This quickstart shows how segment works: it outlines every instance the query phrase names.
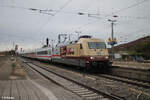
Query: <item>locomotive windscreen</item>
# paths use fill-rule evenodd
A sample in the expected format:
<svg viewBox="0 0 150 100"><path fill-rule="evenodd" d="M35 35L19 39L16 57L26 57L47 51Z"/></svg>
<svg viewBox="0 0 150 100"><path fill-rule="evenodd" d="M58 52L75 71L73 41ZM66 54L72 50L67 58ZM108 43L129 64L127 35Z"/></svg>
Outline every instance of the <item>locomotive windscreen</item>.
<svg viewBox="0 0 150 100"><path fill-rule="evenodd" d="M88 45L90 49L106 49L106 44L103 42L88 42Z"/></svg>

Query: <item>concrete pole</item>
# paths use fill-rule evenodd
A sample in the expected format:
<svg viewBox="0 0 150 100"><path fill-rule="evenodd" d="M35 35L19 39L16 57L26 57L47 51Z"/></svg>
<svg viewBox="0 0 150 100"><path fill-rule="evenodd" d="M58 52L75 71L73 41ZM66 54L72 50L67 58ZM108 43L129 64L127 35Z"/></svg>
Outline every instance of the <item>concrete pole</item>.
<svg viewBox="0 0 150 100"><path fill-rule="evenodd" d="M111 38L113 42L114 40L114 22L116 22L116 20L113 20L109 19L107 20L111 22ZM112 61L114 58L114 44L111 45L112 51Z"/></svg>
<svg viewBox="0 0 150 100"><path fill-rule="evenodd" d="M111 24L111 26L112 30L111 28L112 32L111 30L112 41L114 41L114 30L113 29L114 21L112 19ZM112 61L114 58L114 44L112 44Z"/></svg>

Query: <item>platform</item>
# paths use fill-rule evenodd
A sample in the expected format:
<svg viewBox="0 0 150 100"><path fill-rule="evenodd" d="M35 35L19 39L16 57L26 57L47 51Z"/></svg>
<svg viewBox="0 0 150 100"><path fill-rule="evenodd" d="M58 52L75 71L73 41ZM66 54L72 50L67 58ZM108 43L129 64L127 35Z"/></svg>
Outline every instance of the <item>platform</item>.
<svg viewBox="0 0 150 100"><path fill-rule="evenodd" d="M57 98L49 91L47 91L47 92L49 95L48 97L46 93L45 95L46 92L43 92L41 89L29 80L7 80L5 81L0 81L0 98L3 100L7 99L11 100L9 99L16 100L57 100ZM44 89L46 88L42 87L44 91Z"/></svg>
<svg viewBox="0 0 150 100"><path fill-rule="evenodd" d="M75 94L70 91L69 91L45 78L41 76L41 75L34 71L29 68L28 67L25 63L22 63L22 61L17 59L16 60L11 60L9 56L7 57L0 57L0 100L82 100L82 98Z"/></svg>

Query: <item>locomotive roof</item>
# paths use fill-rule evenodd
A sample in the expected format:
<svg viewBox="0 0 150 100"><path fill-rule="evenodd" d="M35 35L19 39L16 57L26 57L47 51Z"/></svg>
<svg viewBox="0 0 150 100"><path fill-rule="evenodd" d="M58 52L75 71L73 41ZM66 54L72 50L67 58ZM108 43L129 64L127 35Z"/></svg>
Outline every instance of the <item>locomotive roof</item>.
<svg viewBox="0 0 150 100"><path fill-rule="evenodd" d="M80 38L78 41L78 43L81 43L85 41L90 41L88 42L92 41L90 42L94 41L101 42L105 42L105 40L103 39L91 38Z"/></svg>
<svg viewBox="0 0 150 100"><path fill-rule="evenodd" d="M83 35L79 37L79 39L82 38L92 38L92 36L88 35Z"/></svg>
<svg viewBox="0 0 150 100"><path fill-rule="evenodd" d="M57 47L64 46L71 44L80 43L87 41L86 42L90 41L88 42L92 41L90 42L94 41L92 42L105 42L105 40L104 39L92 38L92 37L88 35L83 35L85 36L80 36L78 40L74 41L69 41L61 43L59 43L55 46Z"/></svg>

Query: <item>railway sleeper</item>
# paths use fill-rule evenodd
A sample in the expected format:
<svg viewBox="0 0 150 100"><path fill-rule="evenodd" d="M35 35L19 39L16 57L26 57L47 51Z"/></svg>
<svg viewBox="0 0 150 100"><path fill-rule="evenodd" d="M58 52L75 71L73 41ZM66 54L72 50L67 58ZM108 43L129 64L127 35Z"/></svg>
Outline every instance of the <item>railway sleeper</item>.
<svg viewBox="0 0 150 100"><path fill-rule="evenodd" d="M72 90L77 93L80 92L86 92L90 90L87 89L81 89L77 90Z"/></svg>
<svg viewBox="0 0 150 100"><path fill-rule="evenodd" d="M84 90L86 89L84 88L77 88L71 87L68 89L74 90L72 91ZM87 91L88 91L88 90L87 89Z"/></svg>
<svg viewBox="0 0 150 100"><path fill-rule="evenodd" d="M83 94L80 96L86 97L99 96L97 93L93 93L89 94Z"/></svg>
<svg viewBox="0 0 150 100"><path fill-rule="evenodd" d="M83 97L87 100L103 100L104 98L104 97L99 95L97 96L89 96ZM108 98L107 100L109 100ZM105 97L105 99L106 99L106 98Z"/></svg>
<svg viewBox="0 0 150 100"><path fill-rule="evenodd" d="M78 92L78 94L83 95L88 94L92 94L94 92L90 91L86 91L88 92Z"/></svg>

